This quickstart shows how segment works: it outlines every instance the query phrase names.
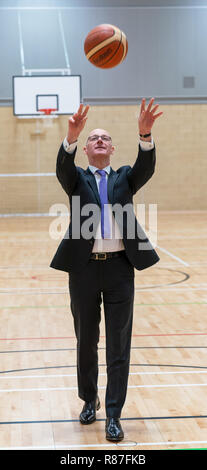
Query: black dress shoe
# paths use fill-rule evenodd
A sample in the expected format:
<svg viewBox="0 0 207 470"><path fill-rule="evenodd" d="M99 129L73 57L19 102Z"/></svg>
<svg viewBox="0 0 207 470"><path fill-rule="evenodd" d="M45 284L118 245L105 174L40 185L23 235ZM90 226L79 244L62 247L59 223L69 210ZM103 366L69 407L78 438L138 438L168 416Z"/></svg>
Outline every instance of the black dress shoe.
<svg viewBox="0 0 207 470"><path fill-rule="evenodd" d="M124 437L124 433L121 426L119 418L108 417L106 420L106 428L105 426L106 434L106 439L112 441L119 441L123 439Z"/></svg>
<svg viewBox="0 0 207 470"><path fill-rule="evenodd" d="M85 402L85 403L79 417L82 424L90 424L96 420L96 411L100 409L100 404L99 397L96 398L96 399L90 402Z"/></svg>

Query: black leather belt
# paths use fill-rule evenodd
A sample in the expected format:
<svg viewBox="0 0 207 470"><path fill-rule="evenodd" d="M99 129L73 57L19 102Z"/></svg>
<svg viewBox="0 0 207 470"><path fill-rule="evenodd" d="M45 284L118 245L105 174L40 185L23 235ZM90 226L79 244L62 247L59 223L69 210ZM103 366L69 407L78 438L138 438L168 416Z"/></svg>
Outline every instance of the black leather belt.
<svg viewBox="0 0 207 470"><path fill-rule="evenodd" d="M103 252L96 253L92 253L90 259L97 260L104 260L115 257L123 256L123 255L125 252L125 250L120 250L122 251L112 252L107 252L101 253Z"/></svg>

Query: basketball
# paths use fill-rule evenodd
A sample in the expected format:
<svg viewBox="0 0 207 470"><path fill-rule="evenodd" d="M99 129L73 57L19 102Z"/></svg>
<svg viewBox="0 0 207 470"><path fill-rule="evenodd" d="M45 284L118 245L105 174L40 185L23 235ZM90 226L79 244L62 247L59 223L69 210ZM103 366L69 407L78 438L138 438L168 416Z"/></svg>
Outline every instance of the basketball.
<svg viewBox="0 0 207 470"><path fill-rule="evenodd" d="M128 42L125 34L117 27L113 25L107 24L102 24L97 26L89 32L85 40L84 44L84 48L85 54L87 58L94 66L105 69L112 68L116 66L122 62L125 58L127 54L128 50Z"/></svg>

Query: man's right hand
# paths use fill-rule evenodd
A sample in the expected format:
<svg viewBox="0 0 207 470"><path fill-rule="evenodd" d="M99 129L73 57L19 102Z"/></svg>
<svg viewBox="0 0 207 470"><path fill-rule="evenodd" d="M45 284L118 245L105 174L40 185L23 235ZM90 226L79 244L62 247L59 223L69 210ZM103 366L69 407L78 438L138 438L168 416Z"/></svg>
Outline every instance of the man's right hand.
<svg viewBox="0 0 207 470"><path fill-rule="evenodd" d="M81 104L78 110L73 116L69 118L68 125L68 130L67 139L70 144L71 144L77 140L86 123L88 110L89 110L89 105L86 105L84 110L84 106L85 105Z"/></svg>

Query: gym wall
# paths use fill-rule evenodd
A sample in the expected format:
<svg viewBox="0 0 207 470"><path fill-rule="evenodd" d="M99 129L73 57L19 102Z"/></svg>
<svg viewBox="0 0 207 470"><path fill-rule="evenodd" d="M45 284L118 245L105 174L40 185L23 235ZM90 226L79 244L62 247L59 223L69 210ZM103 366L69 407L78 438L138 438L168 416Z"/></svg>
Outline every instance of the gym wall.
<svg viewBox="0 0 207 470"><path fill-rule="evenodd" d="M207 165L206 151L207 143L206 123L207 105L203 104L161 105L160 107L164 112L163 116L154 125L153 134L157 151L157 164L155 173L150 181L140 190L135 199L135 203L158 204L158 210L205 210L207 203L206 181ZM62 116L53 121L52 127L45 127L41 122L37 130L37 120L19 119L13 116L12 109L8 107L0 107L1 174L5 177L1 177L0 194L0 213L48 213L51 206L58 203L69 203L55 175L44 177L44 173L55 173L56 158L59 147L67 132L68 116ZM138 137L137 122L139 106L133 106L92 106L90 112L86 126L80 138L76 160L77 165L87 168L87 159L82 150L89 132L94 128L100 127L108 130L111 134L116 149L111 161L114 169L126 164L132 165L136 158ZM43 173L41 176L15 176L16 173ZM8 178L6 174L14 174Z"/></svg>

